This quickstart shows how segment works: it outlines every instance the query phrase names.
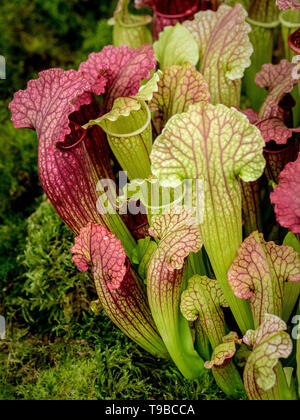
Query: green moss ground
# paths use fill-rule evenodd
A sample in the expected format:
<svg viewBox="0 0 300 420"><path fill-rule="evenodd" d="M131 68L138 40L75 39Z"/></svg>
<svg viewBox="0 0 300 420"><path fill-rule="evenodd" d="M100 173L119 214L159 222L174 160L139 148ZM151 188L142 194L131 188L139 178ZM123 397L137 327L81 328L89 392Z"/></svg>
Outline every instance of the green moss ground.
<svg viewBox="0 0 300 420"><path fill-rule="evenodd" d="M7 399L53 400L138 399L142 400L187 399L212 400L225 399L224 394L216 387L208 374L198 381L190 381L183 379L179 372L171 363L158 360L150 356L120 334L105 317L102 316L92 322L98 330L96 341L57 339L53 342L28 337L28 332L18 330L2 347L0 355L0 400Z"/></svg>

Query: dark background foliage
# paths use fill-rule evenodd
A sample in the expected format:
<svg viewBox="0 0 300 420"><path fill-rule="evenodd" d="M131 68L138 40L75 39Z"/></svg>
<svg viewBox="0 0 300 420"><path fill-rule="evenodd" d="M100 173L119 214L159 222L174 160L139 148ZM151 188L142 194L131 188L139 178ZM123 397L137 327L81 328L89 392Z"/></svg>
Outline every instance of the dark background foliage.
<svg viewBox="0 0 300 420"><path fill-rule="evenodd" d="M6 57L7 65L7 79L0 82L0 314L6 317L8 339L0 341L0 399L150 399L224 399L224 395L217 388L208 374L200 382L184 380L177 370L171 363L154 359L129 340L116 328L102 312L97 316L90 311L89 304L96 296L90 276L77 271L72 262L69 250L73 243L73 235L61 221L43 195L37 172L37 135L31 130L15 130L10 120L10 114L7 107L15 91L25 88L28 80L37 77L38 72L50 67L75 68L93 51L100 51L104 45L112 43L112 30L107 24L107 19L112 16L117 1L101 0L0 0L0 54Z"/></svg>
<svg viewBox="0 0 300 420"><path fill-rule="evenodd" d="M112 15L116 1L78 0L1 0L0 25L1 29L0 38L0 53L5 56L7 61L7 82L1 82L0 93L2 98L9 98L15 91L26 86L27 81L40 71L50 67L60 67L67 68L73 66L91 51L99 51L107 44L111 42L111 29L107 24L107 18Z"/></svg>
<svg viewBox="0 0 300 420"><path fill-rule="evenodd" d="M26 88L27 81L36 77L39 71L52 67L77 68L79 62L87 58L88 54L93 51L100 51L104 45L111 43L111 29L107 24L107 20L112 14L117 1L75 0L1 0L0 27L0 54L6 58L6 80L0 80L0 95L1 99L0 120L1 131L0 142L0 277L2 284L0 295L1 312L9 319L16 319L19 310L26 308L27 316L22 315L18 322L29 321L29 302L22 302L22 298L28 297L29 289L35 293L38 287L28 287L28 276L33 282L37 275L27 275L31 267L43 266L42 254L40 261L26 251L26 247L37 253L39 243L48 249L42 249L46 254L51 252L51 247L63 234L68 235L69 246L73 238L63 225L59 231L59 221L51 209L47 211L37 208L43 200L37 173L37 145L36 134L29 130L15 130L10 120L10 114L7 107L15 91ZM30 232L30 224L48 224L47 218L53 220L53 231L42 232L39 238L34 237L36 225ZM29 300L32 307L38 308L40 304L34 299ZM59 263L53 258L53 266L59 270ZM50 315L50 321L53 317L61 320L61 316ZM39 289L48 289L45 285L39 284ZM58 294L61 299L65 285ZM27 220L36 208L36 214ZM41 300L44 292L40 291ZM62 247L67 245L62 241ZM61 304L58 299L57 306ZM41 272L41 278L45 275ZM46 273L48 268L44 267ZM40 307L44 308L45 303Z"/></svg>

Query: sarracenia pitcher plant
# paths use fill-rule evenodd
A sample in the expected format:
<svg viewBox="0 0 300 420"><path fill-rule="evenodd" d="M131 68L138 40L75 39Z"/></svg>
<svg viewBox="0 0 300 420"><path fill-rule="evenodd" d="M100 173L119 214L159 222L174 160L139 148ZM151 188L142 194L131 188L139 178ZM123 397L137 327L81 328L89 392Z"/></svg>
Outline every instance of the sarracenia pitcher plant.
<svg viewBox="0 0 300 420"><path fill-rule="evenodd" d="M298 1L195 1L135 1L135 7L150 6L154 12L153 23L150 9L144 14L137 14L129 1L120 0L112 20L114 45L92 54L75 70L50 69L44 71L23 90L16 93L9 106L14 127L35 129L38 139L38 164L40 180L48 198L59 215L74 233L73 260L80 271L90 271L101 306L112 321L129 337L154 356L172 360L185 378L198 379L211 372L220 388L231 398L294 400L300 398L300 340L295 323L299 314L300 274L300 177L299 128L293 114L298 98L295 92L300 79L298 64L280 50L279 9L299 10ZM297 47L292 34L285 46ZM276 43L277 61L271 62ZM151 23L155 41L152 46Z"/></svg>

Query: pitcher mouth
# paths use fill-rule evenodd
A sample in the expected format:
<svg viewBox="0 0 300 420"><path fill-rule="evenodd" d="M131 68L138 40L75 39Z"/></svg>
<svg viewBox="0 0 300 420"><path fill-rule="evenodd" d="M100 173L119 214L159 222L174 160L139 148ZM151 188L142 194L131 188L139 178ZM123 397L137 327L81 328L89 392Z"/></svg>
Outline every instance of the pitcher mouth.
<svg viewBox="0 0 300 420"><path fill-rule="evenodd" d="M137 130L135 132L127 133L123 133L119 134L107 129L105 130L106 134L107 134L114 137L123 138L127 138L136 136L144 132L151 123L151 114L150 110L148 106L145 102L142 102L141 107L146 113L145 123Z"/></svg>
<svg viewBox="0 0 300 420"><path fill-rule="evenodd" d="M271 22L265 22L257 21L252 19L248 16L247 15L246 21L253 26L255 26L267 29L273 29L277 28L280 24L280 20L278 20Z"/></svg>
<svg viewBox="0 0 300 420"><path fill-rule="evenodd" d="M300 28L293 33L292 33L288 39L288 43L290 48L297 54L300 54Z"/></svg>
<svg viewBox="0 0 300 420"><path fill-rule="evenodd" d="M279 154L286 151L290 149L290 148L293 144L293 139L289 139L291 140L289 143L289 140L286 144L278 145L273 140L267 143L272 143L270 144L265 146L263 150L264 150L265 153L272 154Z"/></svg>
<svg viewBox="0 0 300 420"><path fill-rule="evenodd" d="M298 19L300 18L300 11L296 10L297 11L289 9L287 10L281 11L281 13L279 15L279 19L282 25L283 25L289 28L295 28L295 29L299 27L299 23Z"/></svg>
<svg viewBox="0 0 300 420"><path fill-rule="evenodd" d="M171 19L180 19L184 18L196 13L198 9L198 2L196 2L196 4L192 7L187 10L183 13L177 14L166 14L159 11L155 5L154 8L153 8L156 15L156 16Z"/></svg>

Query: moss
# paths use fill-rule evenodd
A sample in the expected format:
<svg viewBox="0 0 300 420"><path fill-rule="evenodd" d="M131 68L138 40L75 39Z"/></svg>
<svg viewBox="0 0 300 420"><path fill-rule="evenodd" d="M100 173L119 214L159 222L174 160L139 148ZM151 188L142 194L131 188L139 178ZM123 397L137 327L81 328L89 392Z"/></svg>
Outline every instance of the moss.
<svg viewBox="0 0 300 420"><path fill-rule="evenodd" d="M142 400L170 400L174 399L189 400L222 400L226 398L213 382L211 376L207 373L198 381L191 381L184 379L174 365L170 362L158 360L142 350L134 343L126 339L122 333L115 328L103 313L98 319L98 327L94 323L94 328L111 330L111 337L106 333L102 335L97 333L97 339L92 342L80 339L74 340L57 339L53 342L42 340L38 340L34 337L28 338L28 332L17 330L9 338L0 354L0 399L61 400L93 400L97 399L106 400L118 399L127 400L135 399ZM91 336L94 332L90 331Z"/></svg>
<svg viewBox="0 0 300 420"><path fill-rule="evenodd" d="M5 300L6 315L9 319L18 318L23 326L30 326L30 331L42 335L49 334L60 335L65 334L70 336L72 326L81 320L83 312L89 310L89 301L95 297L94 286L89 275L78 271L72 261L70 251L74 241L73 235L60 219L49 202L45 201L38 208L27 220L27 236L23 252L18 258L18 263L22 268L23 274L10 285L10 292Z"/></svg>

